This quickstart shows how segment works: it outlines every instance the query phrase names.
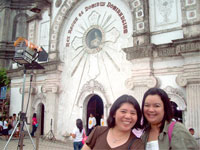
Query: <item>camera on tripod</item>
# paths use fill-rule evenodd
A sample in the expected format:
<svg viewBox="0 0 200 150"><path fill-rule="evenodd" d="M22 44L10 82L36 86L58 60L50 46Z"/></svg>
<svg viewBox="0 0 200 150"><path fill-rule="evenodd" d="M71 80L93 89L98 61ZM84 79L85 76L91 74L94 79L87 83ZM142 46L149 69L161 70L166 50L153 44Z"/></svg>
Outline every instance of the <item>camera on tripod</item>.
<svg viewBox="0 0 200 150"><path fill-rule="evenodd" d="M14 61L21 65L24 64L30 64L37 60L38 62L42 62L47 61L48 55L44 49L42 48L44 47L40 47L36 45L22 37L20 37L14 42L15 50Z"/></svg>
<svg viewBox="0 0 200 150"><path fill-rule="evenodd" d="M26 110L25 112L23 111L24 101L25 86L26 74L26 70L29 69L31 70L36 69L44 69L44 67L38 63L36 62L47 61L48 55L44 49L43 48L36 45L22 37L20 37L14 42L15 50L15 54L13 59L17 64L22 65L23 65L24 69L24 75L22 97L22 103L21 107L20 118L14 128L12 133L7 142L4 148L4 150L6 150L9 143L18 125L20 125L20 135L18 147L20 147L20 150L23 150L24 129L24 125L25 126L28 132L30 138L33 145L34 149L36 149L34 142L30 134L29 130L27 126L27 119L26 115L28 107L30 95L32 78L32 74L31 73L30 82L30 87L28 100Z"/></svg>
<svg viewBox="0 0 200 150"><path fill-rule="evenodd" d="M27 122L27 120L26 113L22 112L20 112L20 121L24 121Z"/></svg>

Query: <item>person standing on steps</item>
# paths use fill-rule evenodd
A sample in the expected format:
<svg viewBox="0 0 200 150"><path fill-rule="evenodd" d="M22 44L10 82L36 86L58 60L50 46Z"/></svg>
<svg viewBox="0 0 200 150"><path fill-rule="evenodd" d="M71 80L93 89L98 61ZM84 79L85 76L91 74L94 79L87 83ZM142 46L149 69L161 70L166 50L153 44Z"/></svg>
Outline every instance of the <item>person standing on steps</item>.
<svg viewBox="0 0 200 150"><path fill-rule="evenodd" d="M92 113L90 113L90 116L88 120L88 131L87 136L89 136L89 135L93 129L96 125L96 119Z"/></svg>
<svg viewBox="0 0 200 150"><path fill-rule="evenodd" d="M34 137L34 133L36 132L38 125L36 113L34 113L32 119L32 129L31 136Z"/></svg>

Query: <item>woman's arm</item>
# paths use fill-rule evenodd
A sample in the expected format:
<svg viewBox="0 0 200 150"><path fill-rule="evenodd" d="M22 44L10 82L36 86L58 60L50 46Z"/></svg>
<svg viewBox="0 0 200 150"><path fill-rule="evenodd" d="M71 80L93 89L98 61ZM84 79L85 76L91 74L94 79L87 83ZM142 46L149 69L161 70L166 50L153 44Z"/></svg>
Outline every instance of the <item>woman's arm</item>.
<svg viewBox="0 0 200 150"><path fill-rule="evenodd" d="M74 139L76 136L76 135L72 133L70 133L70 137L71 135Z"/></svg>
<svg viewBox="0 0 200 150"><path fill-rule="evenodd" d="M86 145L88 144L84 144L82 148L82 150L90 150L92 149L88 146Z"/></svg>
<svg viewBox="0 0 200 150"><path fill-rule="evenodd" d="M174 127L174 129L172 135L171 146L172 150L184 149L185 150L198 150L198 146L196 140L191 135L188 131L183 124L177 122Z"/></svg>

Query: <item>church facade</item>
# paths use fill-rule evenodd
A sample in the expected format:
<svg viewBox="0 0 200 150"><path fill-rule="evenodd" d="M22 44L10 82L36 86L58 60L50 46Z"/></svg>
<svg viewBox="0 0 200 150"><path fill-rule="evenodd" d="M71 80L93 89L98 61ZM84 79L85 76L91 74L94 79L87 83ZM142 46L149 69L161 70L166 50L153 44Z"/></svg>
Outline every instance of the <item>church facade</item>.
<svg viewBox="0 0 200 150"><path fill-rule="evenodd" d="M73 129L76 118L81 118L86 129L88 118L90 113L94 114L99 125L101 116L107 117L112 104L117 98L123 94L128 94L134 96L141 105L143 95L146 90L152 87L158 87L165 90L176 107L176 119L184 123L187 128L194 127L196 136L200 136L200 109L199 111L200 103L199 99L200 95L200 6L200 2L196 0L84 0L54 0L48 1L48 5L43 5L41 13L31 13L27 10L15 11L8 8L3 9L0 13L12 11L11 19L12 31L8 37L8 41L13 41L16 37L25 36L30 41L43 47L48 53L48 61L40 64L46 69L28 71L25 83L24 100L23 109L21 104L22 100L23 70L14 63L8 73L11 78L11 87L10 114L17 113L21 110L25 110L27 105L28 111L27 113L29 121L34 112L36 112L40 121L40 125L39 129L41 134L45 134L52 128L57 139L63 140L65 135ZM30 74L34 74L29 99ZM26 29L27 33L23 32L21 24ZM1 17L0 23L3 24L3 17Z"/></svg>

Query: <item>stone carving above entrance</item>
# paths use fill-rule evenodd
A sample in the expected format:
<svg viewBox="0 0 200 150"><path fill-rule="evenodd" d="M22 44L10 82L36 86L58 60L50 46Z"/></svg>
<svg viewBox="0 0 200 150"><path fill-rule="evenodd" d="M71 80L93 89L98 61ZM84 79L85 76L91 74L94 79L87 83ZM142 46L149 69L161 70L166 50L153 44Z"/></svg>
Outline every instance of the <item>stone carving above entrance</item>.
<svg viewBox="0 0 200 150"><path fill-rule="evenodd" d="M167 93L171 101L175 102L178 106L179 108L179 110L186 110L186 101L182 92L179 90L170 86L168 86L165 88L164 89Z"/></svg>
<svg viewBox="0 0 200 150"><path fill-rule="evenodd" d="M85 84L83 86L81 90L81 94L82 93L86 91L94 93L94 91L99 91L103 93L105 93L105 91L102 85L97 81L92 79L92 80L89 81Z"/></svg>
<svg viewBox="0 0 200 150"><path fill-rule="evenodd" d="M81 90L80 94L76 103L76 105L79 105L77 106L82 107L86 97L88 97L88 95L91 95L96 94L102 97L104 101L104 105L106 106L106 105L110 106L111 103L108 101L105 91L104 87L97 81L92 79L92 80L89 81L84 84Z"/></svg>
<svg viewBox="0 0 200 150"><path fill-rule="evenodd" d="M46 104L46 96L42 93L39 94L38 93L32 103L32 108L35 109L36 109L39 103Z"/></svg>

